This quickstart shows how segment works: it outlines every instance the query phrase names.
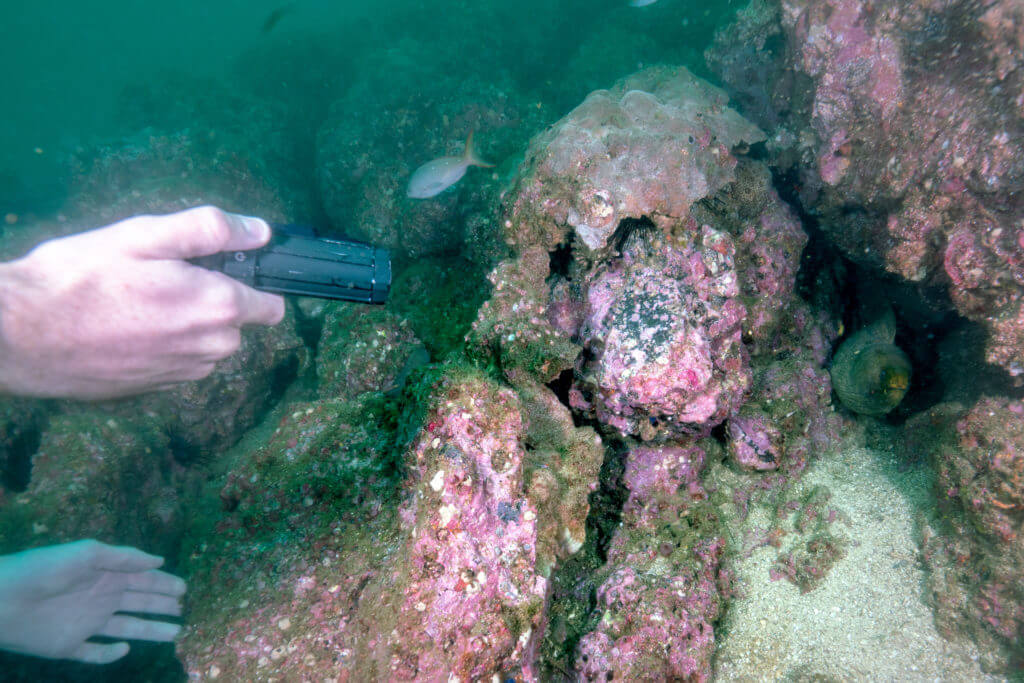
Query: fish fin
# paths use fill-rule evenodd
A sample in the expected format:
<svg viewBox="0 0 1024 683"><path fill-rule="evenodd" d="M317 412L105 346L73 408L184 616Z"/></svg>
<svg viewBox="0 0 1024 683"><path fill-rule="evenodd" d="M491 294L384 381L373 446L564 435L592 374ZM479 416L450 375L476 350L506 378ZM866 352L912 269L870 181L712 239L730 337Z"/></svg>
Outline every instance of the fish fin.
<svg viewBox="0 0 1024 683"><path fill-rule="evenodd" d="M471 130L467 137L463 157L464 161L469 165L490 168L494 167L494 164L488 163L482 160L476 155L476 151L474 145L474 136L475 130Z"/></svg>
<svg viewBox="0 0 1024 683"><path fill-rule="evenodd" d="M893 307L886 300L881 314L870 327L871 331L871 335L874 339L891 344L894 342L897 330L897 323Z"/></svg>

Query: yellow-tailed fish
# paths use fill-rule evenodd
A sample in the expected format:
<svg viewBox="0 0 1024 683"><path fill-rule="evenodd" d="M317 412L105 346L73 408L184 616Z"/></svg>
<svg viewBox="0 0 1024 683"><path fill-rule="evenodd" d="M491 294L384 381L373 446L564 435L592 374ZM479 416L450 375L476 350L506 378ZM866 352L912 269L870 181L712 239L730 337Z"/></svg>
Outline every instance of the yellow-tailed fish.
<svg viewBox="0 0 1024 683"><path fill-rule="evenodd" d="M474 133L470 132L466 140L464 153L460 156L448 156L435 159L420 166L411 176L406 195L412 198L427 198L435 196L456 183L462 178L469 166L493 167L493 164L486 163L477 157L473 143Z"/></svg>

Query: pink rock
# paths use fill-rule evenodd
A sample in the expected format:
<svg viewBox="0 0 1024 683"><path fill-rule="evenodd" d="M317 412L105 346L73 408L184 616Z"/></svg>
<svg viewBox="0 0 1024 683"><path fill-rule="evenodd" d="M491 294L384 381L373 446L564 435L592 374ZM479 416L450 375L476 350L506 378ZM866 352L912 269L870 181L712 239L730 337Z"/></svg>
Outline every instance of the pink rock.
<svg viewBox="0 0 1024 683"><path fill-rule="evenodd" d="M739 405L749 381L746 356L739 339L745 308L735 297L738 293L732 255L734 249L731 238L706 226L700 238L689 245L655 247L638 232L623 249L623 259L600 267L590 279L589 307L580 338L594 357L582 366L579 390L587 398L597 419L609 424L614 421L621 431L652 439L654 434L681 434L706 432Z"/></svg>
<svg viewBox="0 0 1024 683"><path fill-rule="evenodd" d="M541 241L552 246L564 240L564 226L570 227L581 244L590 249L603 249L622 219L646 216L670 222L685 218L693 202L714 192L732 179L736 160L730 150L742 143L751 144L763 139L763 133L726 106L727 98L722 91L681 68L651 68L625 78L609 90L596 90L578 107L533 142L532 165L515 190L507 237L517 243Z"/></svg>
<svg viewBox="0 0 1024 683"><path fill-rule="evenodd" d="M609 549L607 565L600 571L605 577L597 590L597 626L579 641L575 666L585 680L606 680L609 675L626 680L684 679L699 681L709 680L714 649L714 622L720 610L719 565L725 541L715 535L682 543L672 532L672 523L701 503L705 496L698 479L705 458L702 448L691 446L636 447L627 454L624 481L630 492L623 510L622 522Z"/></svg>
<svg viewBox="0 0 1024 683"><path fill-rule="evenodd" d="M784 106L789 115L776 136L781 166L815 165L817 172L804 173L800 195L805 207L820 218L823 229L853 261L921 283L947 288L958 312L987 328L986 359L1015 376L1024 372L1024 242L1017 234L1024 209L1017 198L1024 176L1024 78L1017 67L1024 38L1024 17L1018 2L1003 0L979 7L960 0L897 2L782 0L777 8L770 3L740 14L737 26L722 32L710 59L737 92L752 92L735 61L751 51L747 45L730 48L727 38L739 32L761 45L773 35L791 46L777 60L760 47L756 53L766 77L758 101L772 103L777 121ZM806 90L798 78L782 78L777 74L794 70L809 80ZM947 45L958 45L958 59L950 61ZM800 148L799 138L814 145L813 151Z"/></svg>
<svg viewBox="0 0 1024 683"><path fill-rule="evenodd" d="M968 636L978 644L984 668L991 671L1010 671L1024 654L1020 636L1024 629L1024 598L1019 589L1024 581L1021 559L1024 555L1024 427L1021 417L1024 406L1019 400L983 397L969 411L957 404L940 404L907 422L908 441L914 450L928 453L937 472L938 504L945 522L926 537L923 555L929 570L927 587L940 631L948 637Z"/></svg>

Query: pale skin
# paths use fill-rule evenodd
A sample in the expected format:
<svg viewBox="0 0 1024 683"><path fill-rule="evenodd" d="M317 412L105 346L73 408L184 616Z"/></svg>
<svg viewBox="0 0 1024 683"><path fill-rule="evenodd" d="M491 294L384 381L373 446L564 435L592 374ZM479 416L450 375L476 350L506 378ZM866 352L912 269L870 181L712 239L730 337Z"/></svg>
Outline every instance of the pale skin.
<svg viewBox="0 0 1024 683"><path fill-rule="evenodd" d="M171 642L180 629L178 624L161 620L161 616L180 616L185 584L181 579L158 569L164 559L133 548L106 545L91 539L0 556L0 648L49 659L65 659L98 664L114 662L129 653L129 645L124 639ZM114 643L88 642L93 635L117 639ZM143 619L117 612L130 612L151 617Z"/></svg>
<svg viewBox="0 0 1024 683"><path fill-rule="evenodd" d="M0 391L24 396L96 399L126 396L165 388L209 375L216 362L230 356L240 345L240 328L247 323L274 325L285 315L283 297L256 291L225 276L187 263L184 259L226 251L258 248L267 242L271 232L264 220L231 214L212 207L201 207L165 216L138 216L103 228L43 243L19 260L0 264Z"/></svg>
<svg viewBox="0 0 1024 683"><path fill-rule="evenodd" d="M268 243L271 228L262 219L231 214L209 206L164 216L137 216L103 228L43 243L17 261L0 264L0 392L22 396L103 399L139 394L206 377L218 362L234 353L240 345L240 329L247 324L275 325L285 316L283 297L253 290L225 276L187 263L185 259L226 251L255 249ZM181 627L159 617L180 615L185 583L158 569L164 559L132 548L111 546L91 540L46 547L0 557L0 648L45 658L68 659L99 664L115 661L129 652L128 640L171 641ZM92 636L109 636L119 641L108 645L89 641ZM141 619L122 612L140 613L153 618Z"/></svg>

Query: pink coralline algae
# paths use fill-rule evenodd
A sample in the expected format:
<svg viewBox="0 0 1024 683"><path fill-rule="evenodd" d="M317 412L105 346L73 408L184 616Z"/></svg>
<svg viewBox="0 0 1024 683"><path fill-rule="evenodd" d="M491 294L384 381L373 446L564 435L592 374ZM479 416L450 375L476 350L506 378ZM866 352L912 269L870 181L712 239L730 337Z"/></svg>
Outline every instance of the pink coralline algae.
<svg viewBox="0 0 1024 683"><path fill-rule="evenodd" d="M706 455L700 446L635 447L626 456L624 482L629 491L621 524L608 551L608 560L601 573L605 577L597 590L596 627L580 640L575 664L582 679L591 681L668 679L708 681L715 640L713 624L721 608L719 562L725 546L723 538L716 535L713 515L709 517L698 477Z"/></svg>
<svg viewBox="0 0 1024 683"><path fill-rule="evenodd" d="M731 459L745 469L764 470L773 470L778 468L781 458L782 433L764 413L751 409L743 408L739 414L730 418L728 425L729 443L729 451Z"/></svg>
<svg viewBox="0 0 1024 683"><path fill-rule="evenodd" d="M929 570L928 590L941 633L951 638L964 633L979 645L986 670L1005 671L1024 660L1024 585L1021 581L1021 568L1024 564L1024 402L986 396L966 412L957 404L940 404L914 418L907 428L915 444L930 452L938 474L936 485L942 520L925 536L924 557Z"/></svg>
<svg viewBox="0 0 1024 683"><path fill-rule="evenodd" d="M588 412L622 432L652 438L654 434L702 433L721 421L741 403L750 380L745 352L740 341L740 325L746 312L739 300L733 257L735 248L729 236L705 226L699 235L690 233L693 244L649 244L653 231L636 230L628 239L621 258L592 277L587 298L588 310L579 336L592 357L579 370L581 378L572 396L574 408Z"/></svg>
<svg viewBox="0 0 1024 683"><path fill-rule="evenodd" d="M821 368L811 350L757 366L754 378L752 396L728 422L729 437L728 454L743 469L766 470L780 469L783 474L796 475L839 439L841 420L831 407L831 387L828 372Z"/></svg>
<svg viewBox="0 0 1024 683"><path fill-rule="evenodd" d="M710 195L732 180L737 158L731 153L735 147L763 140L762 131L726 106L726 93L681 68L648 68L620 81L612 89L595 91L578 107L531 143L531 165L517 186L506 227L507 240L519 245L542 244L549 249L566 238L566 229L571 229L579 243L590 249L603 249L622 219L647 217L662 228L684 219L694 201Z"/></svg>
<svg viewBox="0 0 1024 683"><path fill-rule="evenodd" d="M372 392L363 394L363 401L327 400L291 406L269 445L254 455L244 453L226 477L218 498L225 512L209 542L192 556L202 578L194 619L178 648L191 673L203 676L214 670L230 678L249 679L268 672L297 678L330 674L342 680L484 678L503 673L532 679L535 642L544 631L548 576L558 561L579 549L588 510L587 498L604 453L600 440L592 430L573 427L570 414L541 384L517 393L472 371L450 369L425 388L429 395L403 459L407 469L404 484L393 484L396 463L376 422L381 416Z"/></svg>
<svg viewBox="0 0 1024 683"><path fill-rule="evenodd" d="M577 378L569 394L572 407L623 433L650 439L705 433L741 405L751 379L743 336L757 353L771 353L794 342L818 346L821 359L831 334L801 308L794 294L794 277L806 239L796 218L771 189L767 168L732 153L761 134L725 106L724 94L682 69L648 69L592 96L532 144L531 152L506 208L505 237L519 252L491 273L495 293L481 309L471 337L472 347L496 356L503 369L519 368L547 382L572 368ZM553 255L561 252L566 264L559 268ZM658 183L659 174L676 174Z"/></svg>
<svg viewBox="0 0 1024 683"><path fill-rule="evenodd" d="M1020 47L1024 42L1024 10L1013 0L980 4L959 0L928 2L869 2L862 0L756 2L757 10L740 14L738 30L764 44L770 36L781 36L789 49L772 53L760 48L758 62L808 78L766 79L758 101L773 103L771 121L779 125L769 136L779 167L792 167L801 178L796 188L807 210L817 216L824 231L852 260L910 281L946 288L959 312L987 329L986 359L1016 377L1024 373L1024 238L1020 192L1024 176L1024 76L1018 67ZM709 58L727 80L743 76L735 64L749 50L727 46L728 30ZM738 80L730 84L741 92L750 90L750 83Z"/></svg>
<svg viewBox="0 0 1024 683"><path fill-rule="evenodd" d="M396 632L390 639L393 648L391 674L402 678L448 676L478 678L518 665L540 620L548 580L537 572L537 509L526 495L523 467L524 451L518 439L522 424L514 393L471 383L454 387L442 395L442 402L410 453L416 492L400 513L410 531L396 577L403 589L396 596Z"/></svg>
<svg viewBox="0 0 1024 683"><path fill-rule="evenodd" d="M592 430L576 430L564 409L541 424L540 386L522 402L513 391L476 375L446 378L437 386L423 425L409 452L408 500L399 511L405 530L394 568L378 586L393 613L368 636L382 644L363 643L380 651L386 644L390 677L441 679L452 675L468 681L506 672L533 678L533 651L543 631L549 574L556 560L578 550L584 539L572 540L572 533L580 534L589 508L585 502L604 451ZM538 451L528 455L523 439L535 445Z"/></svg>

